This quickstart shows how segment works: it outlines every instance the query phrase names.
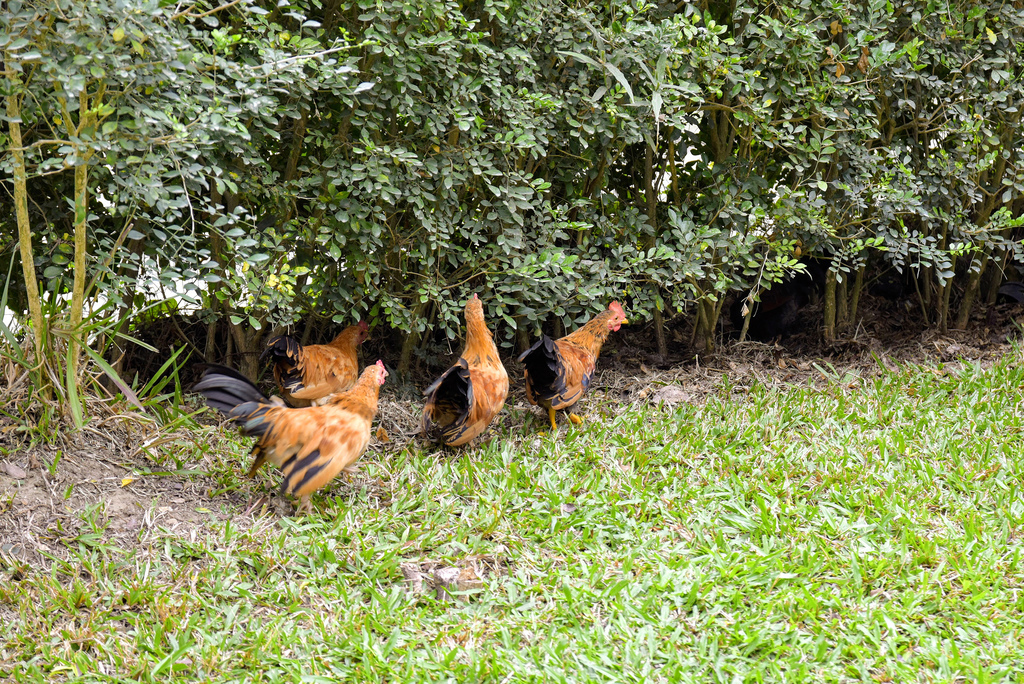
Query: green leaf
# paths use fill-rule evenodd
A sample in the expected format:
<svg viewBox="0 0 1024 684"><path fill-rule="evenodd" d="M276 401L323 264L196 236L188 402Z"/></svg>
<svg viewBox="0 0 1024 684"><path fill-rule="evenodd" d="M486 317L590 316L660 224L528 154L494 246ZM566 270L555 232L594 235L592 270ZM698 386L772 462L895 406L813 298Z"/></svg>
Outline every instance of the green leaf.
<svg viewBox="0 0 1024 684"><path fill-rule="evenodd" d="M128 401L145 413L145 408L134 391L124 382L113 368L96 352L86 344L83 348L86 353L104 372L114 383Z"/></svg>
<svg viewBox="0 0 1024 684"><path fill-rule="evenodd" d="M635 100L631 86L623 73L614 65L610 63L605 63L604 66L616 79L626 92L632 104Z"/></svg>
<svg viewBox="0 0 1024 684"><path fill-rule="evenodd" d="M75 363L75 356L77 353L77 344L68 344L65 368L65 387L67 395L69 409L76 428L81 429L84 425L84 418L82 405L78 390L77 378L73 369L77 368L77 363Z"/></svg>

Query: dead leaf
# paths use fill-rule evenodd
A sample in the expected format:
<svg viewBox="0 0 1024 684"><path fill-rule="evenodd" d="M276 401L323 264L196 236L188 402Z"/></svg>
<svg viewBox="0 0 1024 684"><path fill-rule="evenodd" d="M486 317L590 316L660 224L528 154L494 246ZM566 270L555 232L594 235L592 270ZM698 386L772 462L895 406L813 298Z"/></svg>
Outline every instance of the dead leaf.
<svg viewBox="0 0 1024 684"><path fill-rule="evenodd" d="M383 427L384 426L379 426L377 430L375 435L378 441L385 443L391 442L389 436L387 432Z"/></svg>
<svg viewBox="0 0 1024 684"><path fill-rule="evenodd" d="M15 479L23 479L27 477L27 472L20 467L12 463L8 462L5 465L5 470L9 476Z"/></svg>
<svg viewBox="0 0 1024 684"><path fill-rule="evenodd" d="M134 481L135 478L131 477L126 477L121 479L121 488L125 487Z"/></svg>
<svg viewBox="0 0 1024 684"><path fill-rule="evenodd" d="M241 515L245 516L258 510L262 510L263 506L269 502L269 497L264 494L249 504Z"/></svg>
<svg viewBox="0 0 1024 684"><path fill-rule="evenodd" d="M833 20L830 24L830 31L832 36L836 36L838 34L842 32L843 28L841 23L837 20Z"/></svg>
<svg viewBox="0 0 1024 684"><path fill-rule="evenodd" d="M856 66L857 70L863 73L867 73L869 66L868 56L869 54L869 50L865 45L862 49L861 57L859 59Z"/></svg>
<svg viewBox="0 0 1024 684"><path fill-rule="evenodd" d="M844 75L845 71L845 69L844 65L840 63L841 64L837 64L836 71L836 78L840 78Z"/></svg>

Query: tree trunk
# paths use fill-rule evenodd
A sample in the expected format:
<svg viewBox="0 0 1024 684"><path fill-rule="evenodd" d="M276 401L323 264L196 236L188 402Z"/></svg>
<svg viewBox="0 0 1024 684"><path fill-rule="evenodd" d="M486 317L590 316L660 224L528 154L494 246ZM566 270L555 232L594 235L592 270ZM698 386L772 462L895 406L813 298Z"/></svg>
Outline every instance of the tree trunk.
<svg viewBox="0 0 1024 684"><path fill-rule="evenodd" d="M412 330L406 334L403 343L399 363L397 370L398 374L404 377L408 375L411 365L414 350L416 349L422 333L417 330ZM417 322L422 317L427 304L420 302L414 309L412 320Z"/></svg>
<svg viewBox="0 0 1024 684"><path fill-rule="evenodd" d="M207 328L206 342L204 352L204 361L207 363L212 363L216 361L216 342L219 324L219 319L213 318L210 322Z"/></svg>
<svg viewBox="0 0 1024 684"><path fill-rule="evenodd" d="M304 141L308 119L308 107L301 107L300 115L293 128L293 139L282 181L287 184L295 179ZM291 219L295 211L295 199L293 195L281 223L285 223Z"/></svg>
<svg viewBox="0 0 1024 684"><path fill-rule="evenodd" d="M718 309L711 303L702 298L696 302L696 316L690 340L690 346L695 348L701 345L708 354L714 351L714 331L716 326ZM700 337L700 343L698 343L697 337Z"/></svg>
<svg viewBox="0 0 1024 684"><path fill-rule="evenodd" d="M981 278L984 273L988 260L988 256L982 253L979 268L970 272L966 289L962 300L960 306L955 324L957 329L966 329L972 308L979 289Z"/></svg>
<svg viewBox="0 0 1024 684"><path fill-rule="evenodd" d="M933 310L933 286L935 282L934 273L934 266L929 265L922 269L922 274L918 279L921 284L922 290L922 300L923 306L929 310Z"/></svg>
<svg viewBox="0 0 1024 684"><path fill-rule="evenodd" d="M836 272L831 268L827 271L824 296L824 337L827 343L833 343L836 338L836 293L837 285Z"/></svg>
<svg viewBox="0 0 1024 684"><path fill-rule="evenodd" d="M564 325L561 318L553 314L550 317L552 325L553 338L557 339L565 336L566 332Z"/></svg>
<svg viewBox="0 0 1024 684"><path fill-rule="evenodd" d="M743 322L738 340L739 344L745 342L749 328L750 321L752 314L753 305L750 300L749 293L744 298L747 309L746 313L743 316ZM741 315L742 313L742 307L741 309Z"/></svg>
<svg viewBox="0 0 1024 684"><path fill-rule="evenodd" d="M35 273L31 231L27 206L27 177L20 123L20 99L12 90L5 100L11 141L10 146L13 163L13 183L15 210L19 236L19 246L29 311L33 329L34 351L37 364L43 355L46 337L45 322L43 318L39 289ZM13 75L8 72L9 85L13 86ZM10 63L10 55L4 51L5 62ZM45 374L40 373L39 378L45 378Z"/></svg>
<svg viewBox="0 0 1024 684"><path fill-rule="evenodd" d="M235 367L240 372L254 382L258 381L259 367L258 361L260 352L259 343L261 336L261 331L254 329L246 324L234 324L228 316L227 321L234 342L234 346L238 356Z"/></svg>
<svg viewBox="0 0 1024 684"><path fill-rule="evenodd" d="M124 366L125 346L119 335L124 332L133 311L134 298L137 291L139 268L145 239L130 240L127 248L129 252L140 259L139 264L134 264L131 259L126 260L126 264L131 270L131 283L126 294L123 298L125 302L118 310L118 322L110 338L110 345L107 356L110 364L118 375L122 374ZM124 274L127 269L123 267L118 269L120 275Z"/></svg>
<svg viewBox="0 0 1024 684"><path fill-rule="evenodd" d="M851 325L855 325L858 311L860 297L862 292L866 269L866 264L861 264L857 272L853 285L853 291L850 304L849 317Z"/></svg>
<svg viewBox="0 0 1024 684"><path fill-rule="evenodd" d="M945 334L948 330L948 323L950 304L950 297L952 290L952 279L945 282L939 289L940 306L938 326L941 333Z"/></svg>
<svg viewBox="0 0 1024 684"><path fill-rule="evenodd" d="M1004 251L1004 255L1001 261L1000 266L997 270L989 269L989 280L984 302L986 305L991 306L995 304L998 296L998 290L1002 284L1008 258L1008 254Z"/></svg>
<svg viewBox="0 0 1024 684"><path fill-rule="evenodd" d="M836 320L837 328L841 329L845 328L848 323L848 286L849 272L844 272L840 281L837 273L836 310Z"/></svg>
<svg viewBox="0 0 1024 684"><path fill-rule="evenodd" d="M78 346L79 340L85 338L79 329L84 315L84 295L86 272L88 199L87 194L88 167L87 160L89 155L79 156L79 162L75 169L75 215L73 284L69 325L72 335L69 341L69 377L76 378L80 351Z"/></svg>
<svg viewBox="0 0 1024 684"><path fill-rule="evenodd" d="M524 352L530 347L530 338L529 334L528 321L525 316L520 316L515 318L517 324L516 331L517 349L516 353L519 354Z"/></svg>
<svg viewBox="0 0 1024 684"><path fill-rule="evenodd" d="M648 143L645 147L644 178L647 218L653 232L646 240L645 249L656 247L658 233L657 220L657 194L654 187L654 147ZM653 318L655 337L659 355L664 359L668 353L664 327L663 306L664 300L657 285L654 285L655 303ZM657 305L658 301L662 302L662 308Z"/></svg>

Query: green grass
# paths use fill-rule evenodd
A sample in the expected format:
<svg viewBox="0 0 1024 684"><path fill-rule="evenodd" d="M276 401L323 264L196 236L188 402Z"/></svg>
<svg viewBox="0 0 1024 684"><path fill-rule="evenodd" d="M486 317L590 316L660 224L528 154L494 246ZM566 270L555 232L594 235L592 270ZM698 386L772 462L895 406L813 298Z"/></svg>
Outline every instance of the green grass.
<svg viewBox="0 0 1024 684"><path fill-rule="evenodd" d="M989 369L902 368L863 380L852 377L782 390L723 387L703 403L672 410L637 406L606 420L593 400L588 424L538 438L539 416L523 432L521 415L513 411L514 430L483 447L455 453L404 450L375 457L351 485L337 484L313 500L319 515L300 519L265 519L244 529L223 521L193 540L162 532L153 543L123 552L102 545L102 515L94 511L76 540L66 540L76 559L47 571L0 575L0 672L17 682L78 681L672 682L689 681L1019 681L1024 679L1024 481L1022 477L1024 371L1010 358ZM408 593L399 565L430 560L456 566L474 558L504 568L457 602ZM236 481L243 449L217 477Z"/></svg>

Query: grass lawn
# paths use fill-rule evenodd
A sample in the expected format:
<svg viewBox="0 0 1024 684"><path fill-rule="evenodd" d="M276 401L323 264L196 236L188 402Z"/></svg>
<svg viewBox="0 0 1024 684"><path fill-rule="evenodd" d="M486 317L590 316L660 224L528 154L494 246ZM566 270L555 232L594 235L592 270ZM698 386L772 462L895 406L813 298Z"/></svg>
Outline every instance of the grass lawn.
<svg viewBox="0 0 1024 684"><path fill-rule="evenodd" d="M588 423L541 437L541 415L509 408L509 424L487 445L452 453L403 447L371 456L352 484L338 482L313 499L316 516L220 522L192 539L158 529L130 550L105 545L103 510L94 510L86 521L96 533L68 542L73 562L17 572L0 562L0 676L16 682L169 681L349 682L1024 681L1024 498L1022 416L1024 376L1017 354L991 367L903 367L864 378L849 376L781 390L725 387L703 401L673 409L587 402ZM403 577L402 564L428 570L434 565L458 567L472 581L458 598L438 600L431 591L415 594ZM238 479L249 459L241 439L220 458L216 477L245 492L261 486ZM269 469L263 487L278 481Z"/></svg>

